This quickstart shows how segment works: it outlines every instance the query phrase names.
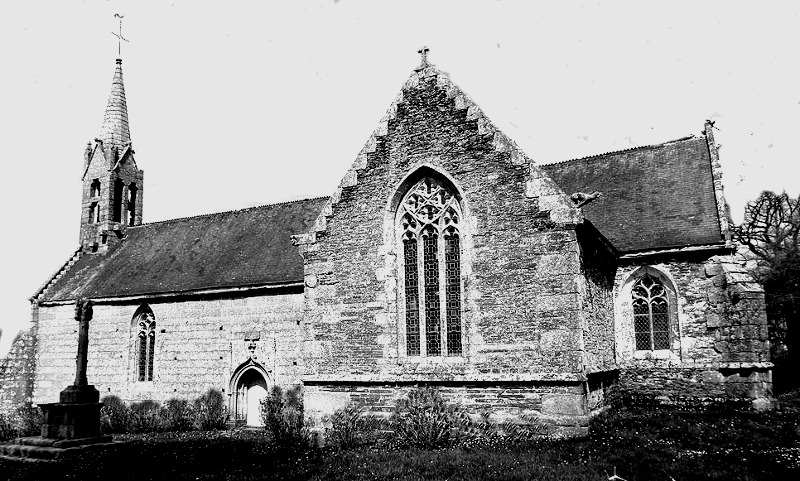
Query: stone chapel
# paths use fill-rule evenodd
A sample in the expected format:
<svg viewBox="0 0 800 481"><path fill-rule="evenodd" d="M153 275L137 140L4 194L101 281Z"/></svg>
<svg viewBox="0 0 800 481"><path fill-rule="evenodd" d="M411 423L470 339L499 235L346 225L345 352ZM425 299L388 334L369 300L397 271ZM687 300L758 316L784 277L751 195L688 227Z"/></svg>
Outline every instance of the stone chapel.
<svg viewBox="0 0 800 481"><path fill-rule="evenodd" d="M620 396L669 403L737 399L767 405L771 395L771 370L763 294L735 256L712 123L707 121L701 135L548 165L538 165L517 147L445 73L422 59L331 196L150 223L143 222L144 174L136 160L129 129L121 60L117 60L109 100L98 138L86 148L80 174L83 190L79 247L32 298L33 403L54 402L75 371L74 304L79 297L93 300L87 378L102 392L130 401L193 398L214 387L228 396L231 424L259 425L258 402L272 386L302 385L306 413L318 426L334 411L354 402L378 413L389 413L397 398L418 384L434 386L472 413L490 412L497 420L536 416L566 434L585 434L589 419Z"/></svg>

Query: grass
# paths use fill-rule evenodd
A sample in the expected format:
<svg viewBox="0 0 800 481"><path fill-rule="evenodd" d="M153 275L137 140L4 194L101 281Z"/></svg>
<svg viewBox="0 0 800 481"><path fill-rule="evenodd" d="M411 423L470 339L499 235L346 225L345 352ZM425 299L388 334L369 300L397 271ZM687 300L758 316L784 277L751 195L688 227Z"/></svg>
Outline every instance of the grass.
<svg viewBox="0 0 800 481"><path fill-rule="evenodd" d="M595 418L588 438L573 440L549 440L522 447L452 448L428 451L395 449L386 444L341 451L326 448L292 453L281 452L272 447L263 431L241 430L116 436L127 443L101 455L90 450L69 461L38 463L0 460L0 479L241 480L339 479L348 480L530 480L606 480L614 472L629 481L686 480L767 480L800 479L800 408L796 399L785 402L783 409L764 413L713 408L694 410L671 408L626 409Z"/></svg>

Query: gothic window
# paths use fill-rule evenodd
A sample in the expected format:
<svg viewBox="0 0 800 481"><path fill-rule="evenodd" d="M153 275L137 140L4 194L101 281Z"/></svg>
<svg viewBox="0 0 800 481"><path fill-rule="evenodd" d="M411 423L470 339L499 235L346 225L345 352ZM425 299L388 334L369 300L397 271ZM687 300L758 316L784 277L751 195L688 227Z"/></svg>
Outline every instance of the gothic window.
<svg viewBox="0 0 800 481"><path fill-rule="evenodd" d="M637 350L658 350L670 348L670 313L667 290L662 282L648 274L637 281L634 285L632 291L633 312L634 316L635 345Z"/></svg>
<svg viewBox="0 0 800 481"><path fill-rule="evenodd" d="M131 183L128 188L129 194L128 209L129 217L129 221L128 225L132 227L135 223L136 207L137 195L138 189L135 183Z"/></svg>
<svg viewBox="0 0 800 481"><path fill-rule="evenodd" d="M89 210L89 224L99 223L100 219L100 210L97 202L95 202L90 205Z"/></svg>
<svg viewBox="0 0 800 481"><path fill-rule="evenodd" d="M96 197L100 195L100 188L101 188L99 179L94 179L90 187L90 197Z"/></svg>
<svg viewBox="0 0 800 481"><path fill-rule="evenodd" d="M136 332L136 372L138 381L153 381L154 356L156 336L156 321L153 313L147 305L142 305L134 316Z"/></svg>
<svg viewBox="0 0 800 481"><path fill-rule="evenodd" d="M461 309L461 249L460 236L461 206L451 190L435 179L426 177L415 184L404 197L398 212L400 236L403 254L403 285L406 356L461 356L463 352L462 344Z"/></svg>
<svg viewBox="0 0 800 481"><path fill-rule="evenodd" d="M114 184L113 211L113 222L122 222L122 205L124 188L124 184L121 179L117 179Z"/></svg>

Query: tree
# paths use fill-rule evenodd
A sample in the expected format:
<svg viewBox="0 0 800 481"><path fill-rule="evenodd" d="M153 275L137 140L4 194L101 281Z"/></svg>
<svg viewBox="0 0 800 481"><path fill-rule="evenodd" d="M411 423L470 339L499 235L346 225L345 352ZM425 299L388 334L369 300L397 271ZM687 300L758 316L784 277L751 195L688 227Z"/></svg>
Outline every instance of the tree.
<svg viewBox="0 0 800 481"><path fill-rule="evenodd" d="M747 248L755 262L756 266L752 273L764 288L773 358L776 363L786 363L790 366L800 361L800 346L797 341L800 328L800 196L794 199L788 196L785 192L779 195L769 191L763 191L757 199L746 204L743 224L734 228L734 233L738 242Z"/></svg>

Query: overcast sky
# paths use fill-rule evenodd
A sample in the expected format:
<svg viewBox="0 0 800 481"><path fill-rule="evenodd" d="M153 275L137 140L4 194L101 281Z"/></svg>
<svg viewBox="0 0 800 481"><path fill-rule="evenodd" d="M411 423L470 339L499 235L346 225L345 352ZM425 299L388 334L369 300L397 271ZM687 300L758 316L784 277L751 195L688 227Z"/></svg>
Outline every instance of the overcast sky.
<svg viewBox="0 0 800 481"><path fill-rule="evenodd" d="M124 14L122 56L131 132L137 163L145 172L143 219L147 222L330 194L419 60L417 50L424 44L430 48L429 60L443 70L537 163L548 163L700 134L705 118L716 120L726 195L738 223L746 201L765 189L800 193L797 164L800 160L800 5L796 2L602 2L443 2L405 1L205 2L176 0L164 2L87 1L81 2L3 2L0 11L0 156L5 167L0 198L3 222L1 354L29 318L28 297L62 265L78 245L83 154L86 143L99 134L117 55L115 12Z"/></svg>

